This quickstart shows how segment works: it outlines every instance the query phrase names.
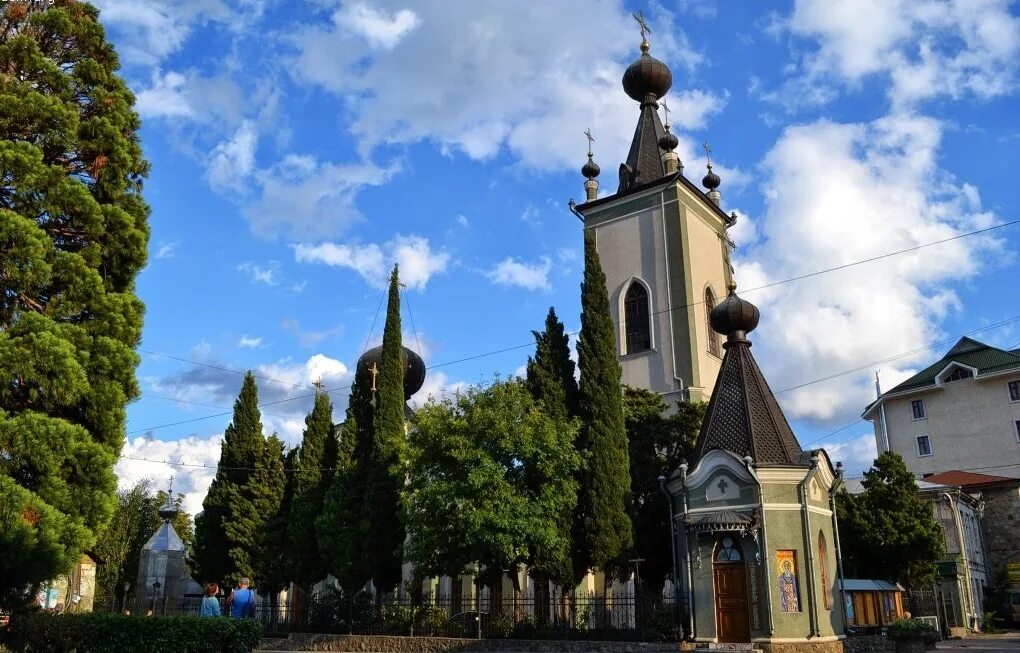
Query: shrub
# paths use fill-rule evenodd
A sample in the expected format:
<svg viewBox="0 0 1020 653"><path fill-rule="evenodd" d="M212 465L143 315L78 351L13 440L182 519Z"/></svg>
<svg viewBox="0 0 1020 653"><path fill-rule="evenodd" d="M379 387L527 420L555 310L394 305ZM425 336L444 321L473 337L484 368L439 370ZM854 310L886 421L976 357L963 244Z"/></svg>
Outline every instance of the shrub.
<svg viewBox="0 0 1020 653"><path fill-rule="evenodd" d="M15 615L11 621L3 642L15 653L120 653L126 651L144 651L148 653L249 653L259 643L262 627L257 622L224 618L201 618L189 616L159 617L147 617L92 613L54 615L40 612Z"/></svg>
<svg viewBox="0 0 1020 653"><path fill-rule="evenodd" d="M922 639L929 638L937 634L936 628L928 622L920 619L899 619L890 623L888 627L888 636L892 639Z"/></svg>

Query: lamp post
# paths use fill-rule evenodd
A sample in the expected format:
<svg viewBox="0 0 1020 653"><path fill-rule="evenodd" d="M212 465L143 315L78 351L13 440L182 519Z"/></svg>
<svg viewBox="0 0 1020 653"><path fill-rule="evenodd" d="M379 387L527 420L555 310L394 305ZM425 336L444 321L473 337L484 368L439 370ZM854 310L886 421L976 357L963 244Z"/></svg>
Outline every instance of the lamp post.
<svg viewBox="0 0 1020 653"><path fill-rule="evenodd" d="M659 484L660 491L664 497L667 505L669 521L672 562L671 566L672 570L674 591L674 601L677 612L678 624L682 624L682 608L680 600L680 590L681 586L678 569L678 563L676 549L676 540L674 516L672 498L665 486L666 478L663 474L657 477Z"/></svg>
<svg viewBox="0 0 1020 653"><path fill-rule="evenodd" d="M153 594L151 612L155 615L156 599L162 586L159 580L155 580L152 586L153 590Z"/></svg>

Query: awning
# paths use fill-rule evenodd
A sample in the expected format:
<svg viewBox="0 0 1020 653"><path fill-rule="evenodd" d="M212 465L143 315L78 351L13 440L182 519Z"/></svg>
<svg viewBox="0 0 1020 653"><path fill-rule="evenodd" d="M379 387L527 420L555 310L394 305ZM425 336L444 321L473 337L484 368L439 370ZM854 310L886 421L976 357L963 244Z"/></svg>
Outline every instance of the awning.
<svg viewBox="0 0 1020 653"><path fill-rule="evenodd" d="M728 531L734 530L739 531L745 530L752 521L752 515L729 510L721 510L712 512L690 515L686 521L688 528L695 532L705 532Z"/></svg>

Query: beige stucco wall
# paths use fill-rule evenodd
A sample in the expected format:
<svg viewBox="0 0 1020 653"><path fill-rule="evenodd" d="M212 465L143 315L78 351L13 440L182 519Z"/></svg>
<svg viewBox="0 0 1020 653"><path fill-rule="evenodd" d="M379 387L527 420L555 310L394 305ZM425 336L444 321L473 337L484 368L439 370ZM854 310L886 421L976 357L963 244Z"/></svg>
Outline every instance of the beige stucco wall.
<svg viewBox="0 0 1020 653"><path fill-rule="evenodd" d="M678 398L682 389L688 389L692 400L707 400L719 371L721 359L710 353L704 299L705 287L711 287L718 301L724 299L728 280L724 221L681 185L677 184L647 193L640 193L586 211L586 228L594 230L601 264L606 277L612 315L617 328L617 342L624 383L667 395L668 402ZM621 318L626 291L636 278L649 289L651 304L652 350L631 354L625 351L625 329Z"/></svg>
<svg viewBox="0 0 1020 653"><path fill-rule="evenodd" d="M890 448L902 456L913 473L921 475L952 470L965 470L999 476L1020 477L1020 448L1014 423L1020 419L1020 402L1010 402L1007 382L1020 380L1020 371L1015 374L987 379L976 378L950 382L940 387L925 389L912 394L885 398ZM932 452L931 456L919 456L917 448L916 437L929 435ZM914 420L910 402L915 399L924 399L926 418ZM868 416L874 422L879 451L883 440L879 410Z"/></svg>

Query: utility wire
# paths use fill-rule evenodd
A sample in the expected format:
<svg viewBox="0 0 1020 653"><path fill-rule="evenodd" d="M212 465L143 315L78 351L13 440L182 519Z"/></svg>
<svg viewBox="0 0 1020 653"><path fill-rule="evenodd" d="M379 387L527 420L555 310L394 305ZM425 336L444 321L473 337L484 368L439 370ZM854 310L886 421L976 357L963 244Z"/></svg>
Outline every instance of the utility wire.
<svg viewBox="0 0 1020 653"><path fill-rule="evenodd" d="M140 352L151 355L165 358L194 365L245 376L248 372L233 369L208 363L197 361L163 353L144 349L139 349ZM294 387L305 387L304 385L280 380L260 375L252 374L257 379L289 386Z"/></svg>

